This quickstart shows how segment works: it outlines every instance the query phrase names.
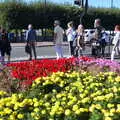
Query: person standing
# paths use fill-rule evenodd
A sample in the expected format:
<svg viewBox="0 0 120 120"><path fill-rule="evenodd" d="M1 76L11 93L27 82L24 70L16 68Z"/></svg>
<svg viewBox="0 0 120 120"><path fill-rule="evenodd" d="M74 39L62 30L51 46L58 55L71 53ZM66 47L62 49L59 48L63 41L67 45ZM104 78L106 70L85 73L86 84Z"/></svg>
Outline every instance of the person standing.
<svg viewBox="0 0 120 120"><path fill-rule="evenodd" d="M77 40L76 38L77 42L77 47L75 51L75 55L78 56L79 56L79 52L81 57L83 55L82 51L85 49L84 38L84 27L81 23L80 26L79 24L76 32L77 32Z"/></svg>
<svg viewBox="0 0 120 120"><path fill-rule="evenodd" d="M102 36L100 44L101 46L101 52L103 59L105 55L105 48L107 44L106 40L107 42L106 38L107 40L107 35L105 31L106 30L102 30Z"/></svg>
<svg viewBox="0 0 120 120"><path fill-rule="evenodd" d="M4 59L6 53L8 57L8 62L10 62L11 48L10 42L8 38L8 34L6 30L2 28L1 31L1 37L0 44L1 58L1 63L4 64L5 59L4 61L5 57Z"/></svg>
<svg viewBox="0 0 120 120"><path fill-rule="evenodd" d="M113 43L113 46L111 56L111 60L115 60L114 59L115 54L118 54L120 57L120 25L116 25L115 27L115 31L116 33L112 43Z"/></svg>
<svg viewBox="0 0 120 120"><path fill-rule="evenodd" d="M102 46L101 42L102 44L102 30L104 30L104 29L101 25L101 21L98 17L97 20L96 18L94 23L95 33L95 40L94 38L93 42L92 46L93 44L92 49L92 55L96 57L100 57L101 53L101 47L102 49L101 45Z"/></svg>
<svg viewBox="0 0 120 120"><path fill-rule="evenodd" d="M63 56L62 46L63 38L64 31L62 27L60 27L60 22L57 20L55 20L54 23L54 40L53 41L55 45L55 47L57 58L58 59L62 58Z"/></svg>
<svg viewBox="0 0 120 120"><path fill-rule="evenodd" d="M36 50L36 41L37 39L36 32L33 28L32 24L29 24L28 27L28 29L26 33L26 41L30 48L29 56L29 60L32 60L32 50L33 50L35 61L37 59Z"/></svg>
<svg viewBox="0 0 120 120"><path fill-rule="evenodd" d="M66 31L67 40L69 44L69 51L72 57L73 55L74 57L74 47L73 42L75 38L76 32L75 33L73 22L72 21L67 24L68 28Z"/></svg>

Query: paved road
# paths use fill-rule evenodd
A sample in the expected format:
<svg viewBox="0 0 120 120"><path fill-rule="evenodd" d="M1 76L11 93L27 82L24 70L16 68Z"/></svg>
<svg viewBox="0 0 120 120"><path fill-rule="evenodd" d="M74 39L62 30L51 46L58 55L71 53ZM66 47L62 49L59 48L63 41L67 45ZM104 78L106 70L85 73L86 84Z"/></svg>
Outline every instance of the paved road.
<svg viewBox="0 0 120 120"><path fill-rule="evenodd" d="M52 42L41 42L37 43L37 48L36 46L37 53L37 57L38 59L45 58L56 58L56 56L54 46ZM24 60L28 60L28 56L25 52L25 45L24 43L20 44L22 43L18 44L20 43L15 43L11 45L13 46L12 47L11 60L14 61ZM70 56L69 51L68 44L65 42L63 45L63 51L64 57L68 57ZM91 49L90 47L86 47L85 51L82 53L85 55L90 55L91 53ZM108 53L109 49L109 47L106 48L106 53ZM113 47L110 47L110 52L112 48Z"/></svg>

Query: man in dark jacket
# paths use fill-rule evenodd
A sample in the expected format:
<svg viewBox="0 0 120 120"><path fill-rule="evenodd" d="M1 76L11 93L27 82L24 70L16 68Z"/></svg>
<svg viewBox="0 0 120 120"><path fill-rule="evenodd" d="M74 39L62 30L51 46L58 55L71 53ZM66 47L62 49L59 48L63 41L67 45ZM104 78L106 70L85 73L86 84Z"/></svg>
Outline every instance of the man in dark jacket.
<svg viewBox="0 0 120 120"><path fill-rule="evenodd" d="M104 30L104 29L101 25L101 21L98 17L98 19L95 19L94 25L95 31L95 41L93 42L95 42L93 47L91 48L93 48L92 51L92 55L96 57L100 57L101 56L102 42L102 30ZM103 51L102 53L104 53ZM104 55L103 54L103 56L104 56Z"/></svg>
<svg viewBox="0 0 120 120"><path fill-rule="evenodd" d="M0 45L1 59L1 63L5 64L4 63L4 59L6 53L8 57L8 62L10 62L11 48L10 42L8 38L8 34L6 30L2 28L1 30L0 37Z"/></svg>
<svg viewBox="0 0 120 120"><path fill-rule="evenodd" d="M36 43L36 38L37 40L36 32L33 28L31 24L29 24L28 27L28 29L26 33L26 39L27 43L30 48L29 56L29 60L32 60L32 49L34 54L35 60L37 58L36 53L36 47L35 49Z"/></svg>

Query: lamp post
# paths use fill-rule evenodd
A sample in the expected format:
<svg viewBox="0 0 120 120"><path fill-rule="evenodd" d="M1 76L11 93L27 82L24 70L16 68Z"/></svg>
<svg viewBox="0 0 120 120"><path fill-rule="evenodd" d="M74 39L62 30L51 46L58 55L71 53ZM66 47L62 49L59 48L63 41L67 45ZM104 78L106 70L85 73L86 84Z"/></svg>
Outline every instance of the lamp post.
<svg viewBox="0 0 120 120"><path fill-rule="evenodd" d="M111 8L113 8L113 0L111 0Z"/></svg>
<svg viewBox="0 0 120 120"><path fill-rule="evenodd" d="M83 1L85 0L74 0L74 4L75 4L81 7L82 9L83 7L83 11L80 16L80 24L82 24L82 20L84 15L87 14L88 6L88 0Z"/></svg>
<svg viewBox="0 0 120 120"><path fill-rule="evenodd" d="M88 0L85 0L85 6L84 4L84 0L82 0L83 2L83 11L80 16L80 24L82 24L82 20L85 14L87 14L88 6Z"/></svg>

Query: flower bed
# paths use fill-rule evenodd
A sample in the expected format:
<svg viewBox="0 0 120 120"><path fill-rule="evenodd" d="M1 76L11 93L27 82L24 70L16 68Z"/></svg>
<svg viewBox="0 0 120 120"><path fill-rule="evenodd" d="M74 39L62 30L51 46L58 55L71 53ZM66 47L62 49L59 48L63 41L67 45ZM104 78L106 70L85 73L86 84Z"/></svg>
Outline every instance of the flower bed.
<svg viewBox="0 0 120 120"><path fill-rule="evenodd" d="M12 68L12 76L17 79L19 79L22 84L29 85L31 85L33 80L34 80L38 77L45 76L47 76L53 73L54 72L61 71L61 72L74 71L72 70L87 71L96 74L100 72L108 72L110 71L118 73L120 76L120 64L117 63L109 60L97 59L86 57L81 57L77 59L75 58L64 59L56 60L51 60L45 59L47 60L41 60L28 62L12 63L7 66Z"/></svg>
<svg viewBox="0 0 120 120"><path fill-rule="evenodd" d="M76 65L75 66L77 65L78 66L78 70L83 71L91 72L93 74L98 74L100 72L109 72L109 71L117 73L119 76L120 74L120 64L117 62L105 59L96 59L90 58L82 57L77 60L78 61L74 60L76 61Z"/></svg>
<svg viewBox="0 0 120 120"><path fill-rule="evenodd" d="M5 67L1 67L0 78L0 90L3 86L4 91L0 91L0 120L49 120L109 120L119 120L120 116L120 64L109 60L97 59L86 57L81 57L79 58L74 58L55 60L40 60L27 62L13 63L9 64ZM27 89L23 88L27 86Z"/></svg>
<svg viewBox="0 0 120 120"><path fill-rule="evenodd" d="M33 80L34 80L38 77L45 76L47 76L53 73L54 72L60 71L65 72L72 69L72 65L73 67L72 63L74 59L75 58L71 58L67 59L53 60L45 59L47 60L40 60L34 61L34 60L29 62L25 62L15 63L8 64L8 67L11 67L12 76L17 79L20 80L21 83L25 85L31 85Z"/></svg>
<svg viewBox="0 0 120 120"><path fill-rule="evenodd" d="M0 119L3 120L20 120L18 119L25 120L119 120L120 116L120 77L116 73L110 72L97 74L96 76L86 72L81 72L83 73L72 71L74 72L68 72L66 73L62 72L58 72L54 73L50 76L44 77L40 77L35 80L29 90L23 93L15 94L11 94L13 95L9 97L6 92L0 92Z"/></svg>

